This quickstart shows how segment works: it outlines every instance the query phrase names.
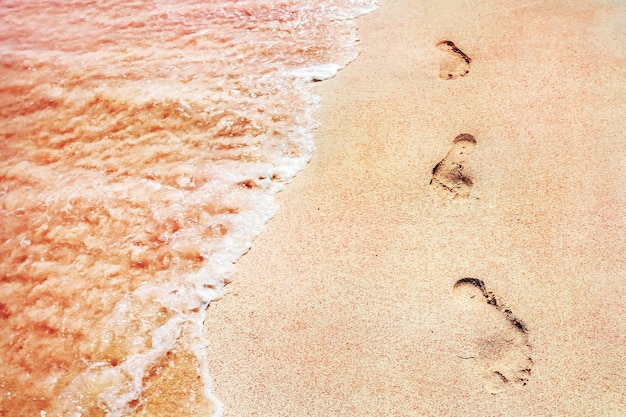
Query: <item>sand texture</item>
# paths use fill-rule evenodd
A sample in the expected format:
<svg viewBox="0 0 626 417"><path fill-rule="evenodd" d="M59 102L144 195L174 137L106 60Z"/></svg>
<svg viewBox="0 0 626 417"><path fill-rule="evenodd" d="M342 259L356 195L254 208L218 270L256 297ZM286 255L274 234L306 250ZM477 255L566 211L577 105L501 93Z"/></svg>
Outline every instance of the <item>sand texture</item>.
<svg viewBox="0 0 626 417"><path fill-rule="evenodd" d="M206 325L215 395L223 401L227 417L286 416L626 416L626 273L625 251L626 163L624 148L626 80L625 8L609 2L420 1L387 0L381 9L358 20L361 56L332 80L319 83L315 88L322 97L314 158L280 196L281 209L237 266L237 271L223 298L210 304ZM472 137L476 143L456 139L462 133Z"/></svg>

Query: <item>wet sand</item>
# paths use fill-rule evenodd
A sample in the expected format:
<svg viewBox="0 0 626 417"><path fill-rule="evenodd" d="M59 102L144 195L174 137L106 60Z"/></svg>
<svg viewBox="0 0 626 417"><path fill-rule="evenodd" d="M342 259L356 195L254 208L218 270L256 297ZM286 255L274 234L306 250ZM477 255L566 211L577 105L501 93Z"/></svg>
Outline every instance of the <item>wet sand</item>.
<svg viewBox="0 0 626 417"><path fill-rule="evenodd" d="M335 78L315 85L322 98L314 159L279 196L281 209L239 264L224 297L210 305L205 326L209 342L209 369L217 397L224 402L226 416L531 416L626 416L625 234L626 173L623 141L626 86L623 74L626 58L622 28L626 10L603 2L559 2L518 4L514 2L425 2L387 0L381 9L358 20L361 56ZM463 192L454 198L432 185L433 168L451 155L454 138L464 133L476 138L473 152L461 158ZM436 45L448 39L472 61L465 66L455 54Z"/></svg>

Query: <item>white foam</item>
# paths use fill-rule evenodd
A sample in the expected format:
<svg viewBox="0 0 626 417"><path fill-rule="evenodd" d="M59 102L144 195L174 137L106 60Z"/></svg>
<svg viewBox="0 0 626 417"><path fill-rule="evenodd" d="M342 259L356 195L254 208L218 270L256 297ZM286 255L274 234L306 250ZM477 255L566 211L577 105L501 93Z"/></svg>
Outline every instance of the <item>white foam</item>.
<svg viewBox="0 0 626 417"><path fill-rule="evenodd" d="M342 67L341 65L335 64L322 64L313 66L291 70L288 74L300 79L306 82L320 81L328 79L333 78Z"/></svg>

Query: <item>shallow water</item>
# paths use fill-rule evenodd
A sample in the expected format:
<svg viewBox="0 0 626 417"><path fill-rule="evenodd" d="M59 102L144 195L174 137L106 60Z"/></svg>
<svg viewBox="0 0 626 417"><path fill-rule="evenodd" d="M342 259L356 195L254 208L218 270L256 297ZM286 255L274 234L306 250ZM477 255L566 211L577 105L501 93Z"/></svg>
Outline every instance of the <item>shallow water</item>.
<svg viewBox="0 0 626 417"><path fill-rule="evenodd" d="M0 344L0 416L90 416L153 415L146 392L164 381L176 381L185 397L167 399L177 416L221 414L219 401L211 395L206 366L212 355L203 348L202 323L206 306L219 295L235 263L276 210L273 195L307 163L313 150L311 131L317 98L311 94L308 82L329 78L356 56L355 37L350 19L375 8L371 0L201 1L14 1L0 4L0 240L0 316L2 320ZM187 370L177 364L193 364L191 376ZM152 397L163 396L164 390L155 388Z"/></svg>

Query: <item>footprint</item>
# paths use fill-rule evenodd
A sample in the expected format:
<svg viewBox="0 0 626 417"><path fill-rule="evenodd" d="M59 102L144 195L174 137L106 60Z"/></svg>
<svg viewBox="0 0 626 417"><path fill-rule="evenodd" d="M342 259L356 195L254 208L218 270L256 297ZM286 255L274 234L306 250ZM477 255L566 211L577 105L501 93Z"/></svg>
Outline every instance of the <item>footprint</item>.
<svg viewBox="0 0 626 417"><path fill-rule="evenodd" d="M446 80L455 79L459 77L463 77L469 73L471 58L461 51L452 41L445 40L436 44L437 48L449 54L452 58L442 61L440 68L440 78Z"/></svg>
<svg viewBox="0 0 626 417"><path fill-rule="evenodd" d="M455 283L453 289L456 296L466 304L468 321L467 327L472 333L464 352L459 357L465 359L474 359L481 366L484 377L485 389L492 394L497 394L512 386L524 386L528 384L533 364L528 337L528 330L525 324L513 315L511 310L503 306L491 292L487 290L483 281L475 278L462 278Z"/></svg>
<svg viewBox="0 0 626 417"><path fill-rule="evenodd" d="M464 133L459 135L454 139L452 147L444 159L435 166L432 171L432 177L430 184L438 194L443 198L449 199L460 198L468 198L473 185L473 181L471 176L467 171L465 167L465 160L468 155L471 154L477 142L472 135Z"/></svg>

